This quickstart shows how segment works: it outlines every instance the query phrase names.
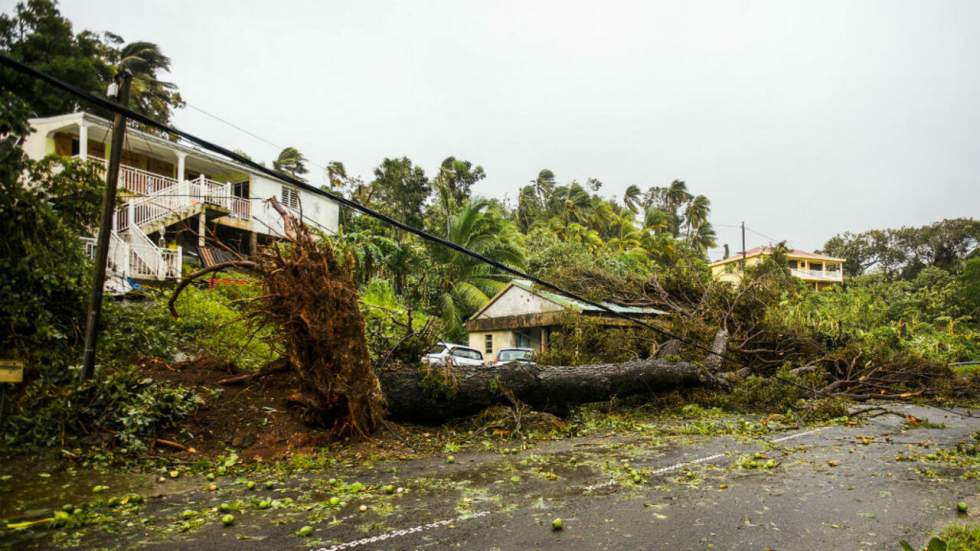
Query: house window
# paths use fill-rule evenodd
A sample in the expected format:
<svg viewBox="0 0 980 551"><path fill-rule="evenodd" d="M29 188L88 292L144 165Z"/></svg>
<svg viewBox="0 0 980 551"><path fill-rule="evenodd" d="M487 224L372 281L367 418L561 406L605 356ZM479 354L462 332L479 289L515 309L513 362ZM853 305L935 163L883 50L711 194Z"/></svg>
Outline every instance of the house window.
<svg viewBox="0 0 980 551"><path fill-rule="evenodd" d="M522 348L530 348L531 344L530 339L527 334L521 333L516 333L517 339L517 347Z"/></svg>
<svg viewBox="0 0 980 551"><path fill-rule="evenodd" d="M490 354L493 350L493 335L488 333L485 337L485 353Z"/></svg>
<svg viewBox="0 0 980 551"><path fill-rule="evenodd" d="M298 190L284 185L281 189L281 201L286 207L298 210L300 207L300 199Z"/></svg>

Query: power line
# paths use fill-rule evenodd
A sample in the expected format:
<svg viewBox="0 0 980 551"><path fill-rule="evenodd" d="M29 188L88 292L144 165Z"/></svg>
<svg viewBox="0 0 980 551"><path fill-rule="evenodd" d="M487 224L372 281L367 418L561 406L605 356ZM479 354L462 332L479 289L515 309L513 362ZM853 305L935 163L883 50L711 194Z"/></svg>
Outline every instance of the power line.
<svg viewBox="0 0 980 551"><path fill-rule="evenodd" d="M211 118L228 126L245 134L266 144L281 150L286 148L286 146L271 141L237 124L231 122L219 116L185 101L185 105ZM326 167L312 160L306 159L310 164L324 171L328 170Z"/></svg>
<svg viewBox="0 0 980 551"><path fill-rule="evenodd" d="M770 240L777 243L786 240L781 240L765 234L746 226L747 230L759 236Z"/></svg>
<svg viewBox="0 0 980 551"><path fill-rule="evenodd" d="M616 317L629 321L668 338L675 339L692 347L741 365L740 361L726 354L722 354L643 320L615 310L603 303L593 301L540 278L509 266L456 243L405 223L341 195L315 187L295 177L268 168L244 156L219 145L155 120L145 115L74 86L1 53L0 62L10 68L74 95L95 105L183 139L233 160L269 177L295 186L315 194L320 195L407 232L475 259L498 269L505 273L531 281L536 284L602 310Z"/></svg>

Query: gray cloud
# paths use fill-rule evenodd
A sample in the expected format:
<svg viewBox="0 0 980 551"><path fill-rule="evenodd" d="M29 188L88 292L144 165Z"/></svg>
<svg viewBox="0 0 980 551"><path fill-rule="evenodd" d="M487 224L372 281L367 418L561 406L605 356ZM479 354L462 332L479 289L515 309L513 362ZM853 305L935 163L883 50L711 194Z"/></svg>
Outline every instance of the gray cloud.
<svg viewBox="0 0 980 551"><path fill-rule="evenodd" d="M802 248L816 248L838 231L927 223L943 217L977 216L980 203L980 139L979 2L789 2L424 2L90 1L64 0L61 9L80 28L115 31L127 39L157 41L173 59L173 77L189 102L279 143L298 147L319 164L341 159L351 172L366 176L384 156L407 155L432 172L444 156L453 155L481 163L489 174L478 193L515 198L517 188L547 166L562 180L596 177L605 182L604 193L620 195L628 185L662 185L677 177L710 198L721 241L738 246L738 222ZM175 117L179 126L268 160L275 149L187 108ZM749 247L769 240L750 232ZM0 0L0 8L9 12L14 2Z"/></svg>

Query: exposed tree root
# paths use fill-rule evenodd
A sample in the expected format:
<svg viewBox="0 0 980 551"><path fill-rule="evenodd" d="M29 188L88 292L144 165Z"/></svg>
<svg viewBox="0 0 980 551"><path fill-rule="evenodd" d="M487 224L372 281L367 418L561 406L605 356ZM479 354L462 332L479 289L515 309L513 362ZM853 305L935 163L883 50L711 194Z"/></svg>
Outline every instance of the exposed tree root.
<svg viewBox="0 0 980 551"><path fill-rule="evenodd" d="M368 435L379 427L384 413L384 402L379 383L371 367L364 335L364 322L359 309L357 292L348 265L339 262L328 241L315 237L272 198L271 203L284 219L290 243L273 245L247 260L229 261L198 271L180 283L170 300L171 313L176 316L175 304L180 292L196 278L221 269L234 268L245 270L257 275L263 287L263 294L251 304L250 317L256 322L274 326L285 350L285 360L304 384L295 395L313 421L327 427L335 438Z"/></svg>

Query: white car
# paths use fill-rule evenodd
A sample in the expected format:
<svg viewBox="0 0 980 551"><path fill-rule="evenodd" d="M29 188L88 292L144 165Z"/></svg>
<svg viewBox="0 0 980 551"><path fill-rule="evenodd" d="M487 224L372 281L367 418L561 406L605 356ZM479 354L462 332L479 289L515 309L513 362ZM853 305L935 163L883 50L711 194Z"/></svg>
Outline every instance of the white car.
<svg viewBox="0 0 980 551"><path fill-rule="evenodd" d="M509 363L517 362L533 366L535 363L534 351L529 348L503 348L497 353L496 360L492 365L495 367Z"/></svg>
<svg viewBox="0 0 980 551"><path fill-rule="evenodd" d="M448 359L453 365L464 366L472 366L477 367L485 365L482 353L475 349L463 345L440 342L427 352L422 358L422 362L432 365L446 365Z"/></svg>

